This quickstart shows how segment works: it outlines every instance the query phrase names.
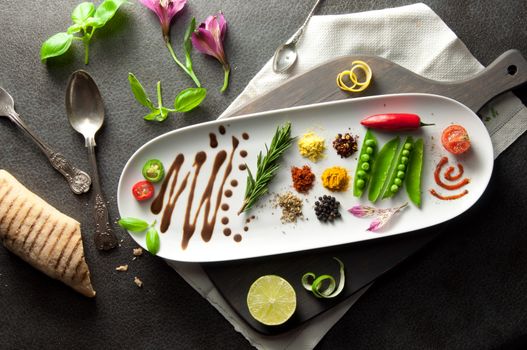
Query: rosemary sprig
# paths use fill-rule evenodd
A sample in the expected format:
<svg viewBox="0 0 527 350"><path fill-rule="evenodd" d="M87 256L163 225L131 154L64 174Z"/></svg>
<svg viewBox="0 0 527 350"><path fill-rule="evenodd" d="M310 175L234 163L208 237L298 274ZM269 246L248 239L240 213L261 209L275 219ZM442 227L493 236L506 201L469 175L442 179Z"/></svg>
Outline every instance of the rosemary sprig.
<svg viewBox="0 0 527 350"><path fill-rule="evenodd" d="M279 168L279 160L288 148L289 148L295 139L291 136L291 123L287 122L282 126L277 128L269 148L266 144L266 154L264 157L261 151L257 158L257 167L256 176L255 178L247 166L248 174L244 201L242 206L238 213L238 215L246 211L250 210L259 199L268 192L268 186L276 174Z"/></svg>

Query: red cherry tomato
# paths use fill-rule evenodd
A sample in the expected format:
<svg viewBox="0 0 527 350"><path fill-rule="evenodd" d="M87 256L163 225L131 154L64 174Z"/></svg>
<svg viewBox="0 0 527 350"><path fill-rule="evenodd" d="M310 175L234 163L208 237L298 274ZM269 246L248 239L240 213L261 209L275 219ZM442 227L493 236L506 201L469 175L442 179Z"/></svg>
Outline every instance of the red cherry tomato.
<svg viewBox="0 0 527 350"><path fill-rule="evenodd" d="M154 194L154 186L148 181L143 180L136 183L132 188L132 192L136 200L141 201L143 201L152 198Z"/></svg>
<svg viewBox="0 0 527 350"><path fill-rule="evenodd" d="M470 147L470 140L467 132L465 128L460 125L450 125L443 131L441 139L442 144L445 149L449 152L456 155L461 154L467 151Z"/></svg>

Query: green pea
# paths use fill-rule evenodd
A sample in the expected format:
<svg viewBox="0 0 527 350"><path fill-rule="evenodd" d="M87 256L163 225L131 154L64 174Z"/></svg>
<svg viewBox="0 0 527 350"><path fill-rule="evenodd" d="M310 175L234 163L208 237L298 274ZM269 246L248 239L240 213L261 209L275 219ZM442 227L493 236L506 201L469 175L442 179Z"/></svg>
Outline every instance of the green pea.
<svg viewBox="0 0 527 350"><path fill-rule="evenodd" d="M397 167L398 170L403 171L406 169L406 165L404 164L399 164Z"/></svg>
<svg viewBox="0 0 527 350"><path fill-rule="evenodd" d="M410 153L410 151L405 149L405 150L402 151L402 155L405 156L407 156L408 157Z"/></svg>
<svg viewBox="0 0 527 350"><path fill-rule="evenodd" d="M401 158L401 163L403 164L407 164L409 160L409 158L404 156L402 157Z"/></svg>
<svg viewBox="0 0 527 350"><path fill-rule="evenodd" d="M372 147L368 147L365 149L365 153L369 155L373 154L373 149Z"/></svg>
<svg viewBox="0 0 527 350"><path fill-rule="evenodd" d="M363 189L365 186L365 181L361 179L359 179L356 181L356 185L359 189Z"/></svg>
<svg viewBox="0 0 527 350"><path fill-rule="evenodd" d="M398 185L394 184L390 187L391 192L395 192L394 193L398 191L399 187Z"/></svg>
<svg viewBox="0 0 527 350"><path fill-rule="evenodd" d="M403 171L398 171L396 177L397 175L397 178L403 179L405 176L405 172Z"/></svg>
<svg viewBox="0 0 527 350"><path fill-rule="evenodd" d="M360 156L360 160L364 162L366 162L370 160L370 156L368 154L364 154Z"/></svg>
<svg viewBox="0 0 527 350"><path fill-rule="evenodd" d="M394 184L398 186L401 186L402 182L403 181L399 178L395 178L397 179L394 179Z"/></svg>
<svg viewBox="0 0 527 350"><path fill-rule="evenodd" d="M367 162L363 162L365 163L362 163L361 167L364 171L368 171L370 168L370 164Z"/></svg>
<svg viewBox="0 0 527 350"><path fill-rule="evenodd" d="M407 143L404 144L404 149L407 150L411 150L413 147L412 143L407 142Z"/></svg>
<svg viewBox="0 0 527 350"><path fill-rule="evenodd" d="M358 178L362 178L365 177L366 173L366 172L362 170L358 170L357 172L357 176Z"/></svg>
<svg viewBox="0 0 527 350"><path fill-rule="evenodd" d="M365 145L367 146L371 146L370 147L377 145L376 144L375 140L371 139L369 139L365 141Z"/></svg>

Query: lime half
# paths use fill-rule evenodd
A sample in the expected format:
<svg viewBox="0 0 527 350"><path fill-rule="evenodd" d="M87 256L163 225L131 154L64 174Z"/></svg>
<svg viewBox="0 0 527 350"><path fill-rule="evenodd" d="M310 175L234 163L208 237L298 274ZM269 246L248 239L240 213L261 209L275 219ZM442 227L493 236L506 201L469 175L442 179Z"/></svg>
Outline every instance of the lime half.
<svg viewBox="0 0 527 350"><path fill-rule="evenodd" d="M284 324L293 314L296 308L296 295L292 286L284 278L274 275L267 275L259 278L251 285L247 297L247 304L250 314L258 321L268 326Z"/></svg>

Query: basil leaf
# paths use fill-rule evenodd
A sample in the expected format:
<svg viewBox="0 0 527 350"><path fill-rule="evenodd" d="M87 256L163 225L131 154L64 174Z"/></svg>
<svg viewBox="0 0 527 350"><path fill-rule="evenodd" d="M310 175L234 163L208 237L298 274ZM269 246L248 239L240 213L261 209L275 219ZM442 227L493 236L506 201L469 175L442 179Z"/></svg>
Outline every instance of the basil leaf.
<svg viewBox="0 0 527 350"><path fill-rule="evenodd" d="M115 14L121 5L127 1L125 0L104 0L98 7L95 12L94 17L100 20L100 26L105 25Z"/></svg>
<svg viewBox="0 0 527 350"><path fill-rule="evenodd" d="M203 100L205 99L207 91L205 88L189 88L180 92L176 97L174 104L175 108L177 112L186 112L190 111L200 105Z"/></svg>
<svg viewBox="0 0 527 350"><path fill-rule="evenodd" d="M49 38L43 43L41 48L40 57L42 61L48 58L53 57L59 56L63 54L68 50L71 45L74 35L62 32L54 35Z"/></svg>
<svg viewBox="0 0 527 350"><path fill-rule="evenodd" d="M118 224L123 228L130 231L135 232L140 232L144 231L150 226L146 221L139 219L131 217L126 217L118 220Z"/></svg>
<svg viewBox="0 0 527 350"><path fill-rule="evenodd" d="M192 70L192 60L190 55L192 47L191 36L191 35L194 31L196 27L196 21L194 17L193 17L185 33L184 38L184 48L186 60L186 67L190 70Z"/></svg>
<svg viewBox="0 0 527 350"><path fill-rule="evenodd" d="M78 5L73 11L71 15L72 20L76 24L82 25L89 17L93 15L95 11L95 7L93 3L91 2L83 2Z"/></svg>
<svg viewBox="0 0 527 350"><path fill-rule="evenodd" d="M88 27L99 28L103 26L104 26L104 24L100 18L93 17L89 17L84 23L84 25Z"/></svg>
<svg viewBox="0 0 527 350"><path fill-rule="evenodd" d="M80 24L75 24L71 26L67 29L67 34L71 34L76 33L80 31L81 31L82 27Z"/></svg>
<svg viewBox="0 0 527 350"><path fill-rule="evenodd" d="M129 73L128 75L128 79L130 84L131 89L136 100L142 105L148 108L152 111L156 109L152 102L149 98L143 87L133 73Z"/></svg>
<svg viewBox="0 0 527 350"><path fill-rule="evenodd" d="M147 250L151 253L155 255L159 250L160 246L160 242L159 235L156 229L152 227L147 231L146 238L146 240Z"/></svg>
<svg viewBox="0 0 527 350"><path fill-rule="evenodd" d="M143 117L144 120L150 121L154 120L158 120L158 116L160 115L160 111L157 109L148 114Z"/></svg>
<svg viewBox="0 0 527 350"><path fill-rule="evenodd" d="M161 122L165 120L168 116L169 111L168 109L164 107L160 107L160 114L156 117L156 121Z"/></svg>

